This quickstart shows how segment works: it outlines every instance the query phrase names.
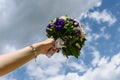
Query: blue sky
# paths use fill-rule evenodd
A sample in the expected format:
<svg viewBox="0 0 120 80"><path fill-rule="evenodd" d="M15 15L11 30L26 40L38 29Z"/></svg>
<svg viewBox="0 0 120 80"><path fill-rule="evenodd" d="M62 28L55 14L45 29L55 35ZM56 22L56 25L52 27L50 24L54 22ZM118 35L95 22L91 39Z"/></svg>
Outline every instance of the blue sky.
<svg viewBox="0 0 120 80"><path fill-rule="evenodd" d="M29 1L23 0L0 0L0 39L1 37L0 44L0 50L1 48L0 54L4 54L8 52L16 50L24 47L32 43L44 40L47 38L46 35L45 29L50 20L56 17L61 16L67 14L72 17L78 19L83 26L87 34L87 39L85 47L82 49L81 54L77 60L73 57L69 57L69 59L65 58L61 53L57 53L50 58L48 58L44 55L40 55L37 59L37 63L33 60L24 65L16 70L4 76L0 77L0 80L89 80L119 80L120 78L120 34L119 36L120 30L120 1L118 0L68 0L70 1L64 0L36 0L38 1L30 0Z"/></svg>

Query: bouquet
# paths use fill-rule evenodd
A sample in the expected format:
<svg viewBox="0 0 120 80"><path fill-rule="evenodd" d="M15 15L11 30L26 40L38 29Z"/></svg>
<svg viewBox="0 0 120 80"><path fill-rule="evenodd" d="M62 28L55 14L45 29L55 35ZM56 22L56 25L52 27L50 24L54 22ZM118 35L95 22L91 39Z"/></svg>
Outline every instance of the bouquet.
<svg viewBox="0 0 120 80"><path fill-rule="evenodd" d="M76 20L70 17L66 16L62 16L58 18L56 18L52 20L51 21L48 25L46 31L47 33L47 37L51 38L51 37L55 39L56 40L55 47L60 48L60 50L62 50L63 55L67 56L66 57L70 56L74 56L74 57L78 58L79 54L80 56L80 51L84 45L86 40L86 36L85 32L82 27L82 25L80 25L79 21Z"/></svg>

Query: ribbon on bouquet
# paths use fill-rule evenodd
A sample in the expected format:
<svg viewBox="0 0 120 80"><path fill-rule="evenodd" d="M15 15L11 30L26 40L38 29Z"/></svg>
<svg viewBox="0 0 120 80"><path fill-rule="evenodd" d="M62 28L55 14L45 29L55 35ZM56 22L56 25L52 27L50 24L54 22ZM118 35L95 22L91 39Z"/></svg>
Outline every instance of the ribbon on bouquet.
<svg viewBox="0 0 120 80"><path fill-rule="evenodd" d="M54 46L50 49L46 55L49 59L54 53L53 48L57 48L61 49L63 47L67 47L65 46L64 45L64 41L60 38L58 38L55 42L55 46Z"/></svg>

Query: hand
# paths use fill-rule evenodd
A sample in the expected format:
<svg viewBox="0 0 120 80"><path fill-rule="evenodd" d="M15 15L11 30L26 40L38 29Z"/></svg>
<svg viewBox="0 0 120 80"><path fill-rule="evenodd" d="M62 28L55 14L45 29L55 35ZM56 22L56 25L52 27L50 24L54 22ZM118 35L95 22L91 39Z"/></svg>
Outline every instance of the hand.
<svg viewBox="0 0 120 80"><path fill-rule="evenodd" d="M59 50L59 49L54 47L55 43L55 40L51 38L48 38L48 39L39 43L34 44L34 46L38 46L36 47L38 52L38 53L43 54L47 54L50 49L52 48L53 52L53 54Z"/></svg>

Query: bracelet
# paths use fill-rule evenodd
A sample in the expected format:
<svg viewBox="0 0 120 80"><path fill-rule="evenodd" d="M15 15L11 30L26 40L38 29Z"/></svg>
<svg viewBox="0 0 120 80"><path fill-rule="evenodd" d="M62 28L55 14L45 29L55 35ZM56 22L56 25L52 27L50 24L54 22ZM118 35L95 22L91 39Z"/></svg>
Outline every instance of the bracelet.
<svg viewBox="0 0 120 80"><path fill-rule="evenodd" d="M33 48L33 45L30 45L30 47L31 47L33 52L35 55L35 61L36 63L36 59L38 55L37 50L34 46Z"/></svg>

